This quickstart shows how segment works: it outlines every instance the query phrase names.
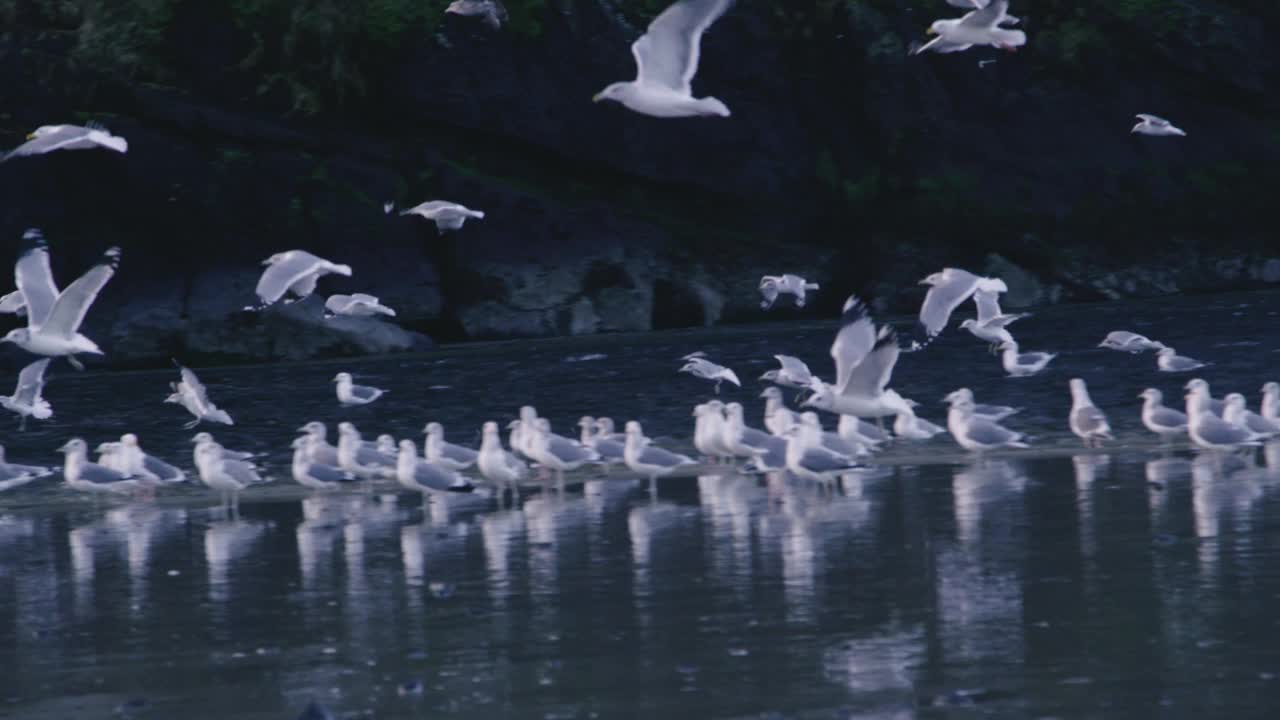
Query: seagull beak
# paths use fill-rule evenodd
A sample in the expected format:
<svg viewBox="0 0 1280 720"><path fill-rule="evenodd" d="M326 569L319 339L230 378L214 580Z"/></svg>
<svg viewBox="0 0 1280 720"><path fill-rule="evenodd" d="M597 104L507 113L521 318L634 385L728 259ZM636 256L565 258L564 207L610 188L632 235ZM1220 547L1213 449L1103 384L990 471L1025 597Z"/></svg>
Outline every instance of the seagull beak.
<svg viewBox="0 0 1280 720"><path fill-rule="evenodd" d="M597 103L605 99L605 95L604 90L593 95L592 100L593 103Z"/></svg>
<svg viewBox="0 0 1280 720"><path fill-rule="evenodd" d="M26 140L31 140L36 138L36 134L33 132L26 134Z"/></svg>
<svg viewBox="0 0 1280 720"><path fill-rule="evenodd" d="M931 27L926 30L926 34L929 35L936 35L937 33L938 32Z"/></svg>
<svg viewBox="0 0 1280 720"><path fill-rule="evenodd" d="M507 429L511 429L515 428L519 424L520 420L512 420L506 427Z"/></svg>

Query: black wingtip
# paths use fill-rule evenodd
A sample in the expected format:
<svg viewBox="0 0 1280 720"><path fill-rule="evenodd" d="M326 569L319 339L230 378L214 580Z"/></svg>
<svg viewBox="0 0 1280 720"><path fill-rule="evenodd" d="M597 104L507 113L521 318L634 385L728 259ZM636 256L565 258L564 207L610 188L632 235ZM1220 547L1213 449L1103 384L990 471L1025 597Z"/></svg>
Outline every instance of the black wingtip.
<svg viewBox="0 0 1280 720"><path fill-rule="evenodd" d="M468 483L467 484L450 486L447 492L458 493L470 493L474 491L476 487L472 484Z"/></svg>
<svg viewBox="0 0 1280 720"><path fill-rule="evenodd" d="M842 325L846 325L870 316L870 311L867 305L855 295L850 295L843 305L842 310L841 321Z"/></svg>
<svg viewBox="0 0 1280 720"><path fill-rule="evenodd" d="M929 346L936 337L936 335L930 335L927 328L923 323L917 322L914 327L911 336L906 342L901 345L903 352L916 352L924 349Z"/></svg>
<svg viewBox="0 0 1280 720"><path fill-rule="evenodd" d="M24 233L22 237L22 244L20 250L20 254L24 254L35 249L47 249L47 242L43 233L39 228L29 228Z"/></svg>
<svg viewBox="0 0 1280 720"><path fill-rule="evenodd" d="M114 269L118 269L121 256L121 249L117 246L112 246L104 252L102 261L100 264L108 265Z"/></svg>

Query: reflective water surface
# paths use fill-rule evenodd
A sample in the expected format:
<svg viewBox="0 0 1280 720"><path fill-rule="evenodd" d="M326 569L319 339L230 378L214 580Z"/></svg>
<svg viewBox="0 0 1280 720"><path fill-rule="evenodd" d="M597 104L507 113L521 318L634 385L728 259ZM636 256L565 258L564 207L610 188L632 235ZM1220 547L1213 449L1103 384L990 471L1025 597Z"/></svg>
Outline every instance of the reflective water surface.
<svg viewBox="0 0 1280 720"><path fill-rule="evenodd" d="M930 356L904 356L897 385L942 418L935 398L964 383L984 400L1028 406L1015 423L1057 454L968 460L944 438L892 463L844 478L836 488L727 473L665 480L655 496L625 473L585 474L564 494L534 492L512 509L468 495L427 504L388 485L347 494L310 494L287 482L287 442L303 421L351 419L370 435L385 431L417 439L427 419L442 420L456 441L469 441L483 419L509 419L518 405L531 400L564 433L582 412L640 419L673 447L687 446L689 406L710 389L673 373L678 355L702 348L755 378L773 352L802 350L817 370L830 339L830 326L702 332L448 349L418 358L263 368L225 368L201 373L238 426L213 432L231 447L268 448L277 484L245 493L239 518L228 519L201 488L183 488L151 502L93 502L51 479L0 496L0 717L293 718L314 698L341 717L713 718L1266 716L1280 698L1280 444L1259 450L1251 460L1160 450L1138 430L1136 393L1152 384L1174 397L1184 378L1154 374L1154 358L1087 349L1110 329L1081 309L1054 309L1026 333L1025 348L1066 350L1059 367L1037 378L1006 380L980 344L947 337ZM132 429L150 451L191 466L182 414L161 404L169 373L72 374L64 369L49 385L55 421L4 440L13 461L53 463L52 449L73 434L98 442ZM1191 303L1120 305L1135 321L1123 324L1217 363L1203 374L1217 393L1255 390L1280 372L1274 293L1214 299L1209 314ZM1111 449L1087 453L1065 432L1066 378L1086 376L1121 437ZM327 382L338 365L392 390L383 405L341 411ZM758 384L724 391L758 413Z"/></svg>

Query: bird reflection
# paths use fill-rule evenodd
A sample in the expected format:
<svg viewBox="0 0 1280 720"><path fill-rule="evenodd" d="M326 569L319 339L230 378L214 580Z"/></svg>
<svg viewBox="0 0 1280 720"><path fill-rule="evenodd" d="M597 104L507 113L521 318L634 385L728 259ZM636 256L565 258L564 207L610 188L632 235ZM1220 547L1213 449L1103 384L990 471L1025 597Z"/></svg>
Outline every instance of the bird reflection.
<svg viewBox="0 0 1280 720"><path fill-rule="evenodd" d="M1095 484L1098 478L1106 475L1111 465L1111 456L1106 454L1078 454L1071 457L1076 487L1076 502L1079 524L1081 555L1086 561L1086 568L1091 567L1090 560L1097 555L1097 519L1095 513Z"/></svg>
<svg viewBox="0 0 1280 720"><path fill-rule="evenodd" d="M187 512L182 509L162 509L149 505L134 504L109 510L105 514L102 522L103 526L111 528L116 536L124 537L131 592L131 607L136 612L142 612L147 586L147 578L150 570L151 548L158 542L162 542L177 529L186 526Z"/></svg>
<svg viewBox="0 0 1280 720"><path fill-rule="evenodd" d="M1026 476L1019 466L1007 461L988 461L973 464L958 470L953 474L952 491L955 521L959 541L965 545L975 545L981 538L984 515L991 506L1004 503L1011 498L1020 498L1026 482Z"/></svg>
<svg viewBox="0 0 1280 720"><path fill-rule="evenodd" d="M322 575L326 575L332 571L334 546L347 518L350 499L339 495L312 495L300 501L304 519L297 525L295 532L302 588L309 593L315 592Z"/></svg>
<svg viewBox="0 0 1280 720"><path fill-rule="evenodd" d="M1267 443L1264 447L1263 453L1266 468L1274 475L1280 474L1280 440L1274 440Z"/></svg>
<svg viewBox="0 0 1280 720"><path fill-rule="evenodd" d="M1224 516L1239 542L1247 542L1251 507L1262 495L1262 489L1251 471L1251 464L1232 455L1205 453L1195 458L1191 465L1192 503L1196 533L1199 539L1198 554L1202 574L1207 577L1216 575L1219 560L1230 540L1224 532Z"/></svg>
<svg viewBox="0 0 1280 720"><path fill-rule="evenodd" d="M1152 514L1151 525L1153 531L1165 524L1167 510L1170 502L1169 498L1175 493L1174 482L1184 479L1190 474L1191 462L1182 458L1162 457L1149 460L1144 464L1144 472L1148 487L1148 503Z"/></svg>
<svg viewBox="0 0 1280 720"><path fill-rule="evenodd" d="M713 580L723 587L731 589L745 602L750 589L748 582L739 582L739 578L749 578L752 565L752 521L751 498L756 492L755 482L748 478L732 475L705 475L697 478L700 505L710 536L704 545L710 549L711 575Z"/></svg>
<svg viewBox="0 0 1280 720"><path fill-rule="evenodd" d="M206 527L204 537L204 548L208 577L208 595L211 602L219 604L225 603L229 599L230 589L228 578L229 570L233 562L246 555L266 529L266 523L248 521L241 519L213 521Z"/></svg>
<svg viewBox="0 0 1280 720"><path fill-rule="evenodd" d="M513 538L519 537L525 528L525 515L519 510L512 509L486 514L479 519L487 567L487 583L491 600L495 608L505 608L512 591L510 560L510 548Z"/></svg>
<svg viewBox="0 0 1280 720"><path fill-rule="evenodd" d="M882 707L865 715L879 717L890 716L905 703L914 703L916 679L914 673L915 668L923 666L926 660L926 640L923 628L916 626L902 629L890 628L890 634L848 639L826 650L822 659L824 674L828 681L842 685L859 696L882 699Z"/></svg>

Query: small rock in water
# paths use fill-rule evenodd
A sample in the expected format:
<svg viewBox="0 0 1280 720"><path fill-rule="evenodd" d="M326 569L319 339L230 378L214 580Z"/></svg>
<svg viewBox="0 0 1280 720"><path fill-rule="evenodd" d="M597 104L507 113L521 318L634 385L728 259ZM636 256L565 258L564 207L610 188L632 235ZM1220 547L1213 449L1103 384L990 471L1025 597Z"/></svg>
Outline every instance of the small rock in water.
<svg viewBox="0 0 1280 720"><path fill-rule="evenodd" d="M330 710L313 699L299 717L296 720L335 720L334 716Z"/></svg>
<svg viewBox="0 0 1280 720"><path fill-rule="evenodd" d="M397 694L401 697L421 696L424 691L424 685L420 680L415 679L400 683L397 689Z"/></svg>
<svg viewBox="0 0 1280 720"><path fill-rule="evenodd" d="M745 648L735 648L737 647L728 649L728 654L733 657L745 657L749 655L750 651Z"/></svg>

